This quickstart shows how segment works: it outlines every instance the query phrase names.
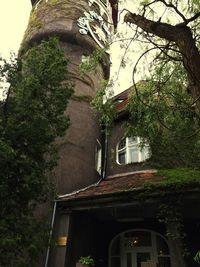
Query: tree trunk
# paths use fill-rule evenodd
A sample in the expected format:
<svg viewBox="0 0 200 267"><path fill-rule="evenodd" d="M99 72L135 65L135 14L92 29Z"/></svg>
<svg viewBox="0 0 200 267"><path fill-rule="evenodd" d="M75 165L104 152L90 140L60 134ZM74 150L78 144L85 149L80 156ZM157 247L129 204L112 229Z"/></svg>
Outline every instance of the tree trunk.
<svg viewBox="0 0 200 267"><path fill-rule="evenodd" d="M147 19L143 16L135 14L129 12L125 17L124 21L130 23L135 24L146 32L151 33L161 38L163 38L169 41L173 41L178 47L182 55L183 63L188 75L188 86L191 93L194 99L197 104L198 109L200 110L200 54L193 38L190 28L183 24L179 24L174 26L166 23L156 22Z"/></svg>

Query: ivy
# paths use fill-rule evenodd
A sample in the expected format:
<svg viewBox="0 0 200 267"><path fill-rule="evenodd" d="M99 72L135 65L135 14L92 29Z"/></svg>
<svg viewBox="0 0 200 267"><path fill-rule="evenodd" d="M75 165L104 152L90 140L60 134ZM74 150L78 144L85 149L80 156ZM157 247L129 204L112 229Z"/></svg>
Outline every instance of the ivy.
<svg viewBox="0 0 200 267"><path fill-rule="evenodd" d="M157 175L161 177L163 177L163 179L157 182L145 182L144 185L144 189L148 189L148 190L152 191L156 189L156 191L158 194L162 192L166 194L169 190L176 193L181 192L186 189L195 188L200 190L200 171L198 170L186 168L177 168L173 169L162 169L158 170Z"/></svg>
<svg viewBox="0 0 200 267"><path fill-rule="evenodd" d="M114 119L115 119L117 114L115 108L115 106L113 100L114 93L111 89L112 84L106 80L103 80L99 83L101 84L97 91L95 98L91 101L91 105L94 110L98 113L99 120L103 131L106 135L110 134L111 129L113 125ZM94 51L90 56L86 56L86 55L82 57L82 62L79 67L80 74L82 75L85 73L90 72L94 72L96 71L99 64L103 64L107 62L108 58L107 53L106 55L106 50L101 48L98 48L94 50Z"/></svg>
<svg viewBox="0 0 200 267"><path fill-rule="evenodd" d="M81 74L89 72L96 71L97 67L99 64L100 63L105 63L107 61L107 57L106 50L102 48L96 48L92 54L88 56L89 55L83 55L82 59L82 63L80 64L79 69Z"/></svg>
<svg viewBox="0 0 200 267"><path fill-rule="evenodd" d="M95 97L92 102L92 106L98 114L99 116L100 124L102 127L102 128L107 135L111 133L110 132L112 128L114 120L115 119L117 114L115 105L113 101L113 91L108 89L109 87L108 81L105 80L101 81L101 82L102 87L99 89L98 90Z"/></svg>
<svg viewBox="0 0 200 267"><path fill-rule="evenodd" d="M45 218L39 220L34 217L35 207L46 202L49 197L51 197L52 183L50 176L51 171L56 164L57 158L56 147L54 142L57 137L64 135L66 130L69 125L69 118L63 115L72 92L73 87L68 77L67 69L68 61L64 58L64 53L59 47L58 41L54 38L47 40L28 49L26 53L11 61L11 63L5 62L0 71L1 78L9 82L10 86L7 94L7 98L0 103L0 168L1 172L0 177L0 230L1 234L0 245L0 266L18 267L29 266L34 266L38 256L47 244L48 226Z"/></svg>

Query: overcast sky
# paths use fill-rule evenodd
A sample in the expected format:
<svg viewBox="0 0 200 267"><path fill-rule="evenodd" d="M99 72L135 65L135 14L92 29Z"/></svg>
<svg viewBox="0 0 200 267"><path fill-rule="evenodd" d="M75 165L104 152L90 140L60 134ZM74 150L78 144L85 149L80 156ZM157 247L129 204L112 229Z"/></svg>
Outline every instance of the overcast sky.
<svg viewBox="0 0 200 267"><path fill-rule="evenodd" d="M0 55L4 58L9 59L11 51L17 53L23 37L28 22L29 16L31 9L31 0L0 0L0 35L1 39L0 44ZM117 82L115 81L114 91L115 90L117 94L120 91L125 89L131 85L131 76L127 77L128 73L126 69L121 69L120 74L120 78ZM115 53L114 51L115 57L114 62L111 73L118 72L118 66L120 59L119 47L116 47ZM126 0L131 1L133 0Z"/></svg>
<svg viewBox="0 0 200 267"><path fill-rule="evenodd" d="M31 8L31 1L29 0L0 0L0 40L1 38L0 45L0 52L1 56L5 58L9 58L10 52L11 51L17 52L23 37L23 35L27 25L30 12Z"/></svg>

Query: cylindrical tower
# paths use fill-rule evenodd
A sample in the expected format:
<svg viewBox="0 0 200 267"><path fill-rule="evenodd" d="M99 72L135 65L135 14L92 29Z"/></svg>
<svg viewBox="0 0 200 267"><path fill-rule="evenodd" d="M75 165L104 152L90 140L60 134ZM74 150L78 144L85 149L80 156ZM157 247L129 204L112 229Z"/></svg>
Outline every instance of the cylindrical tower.
<svg viewBox="0 0 200 267"><path fill-rule="evenodd" d="M101 142L100 129L96 118L90 106L90 102L100 85L100 81L108 77L108 73L102 65L99 65L95 73L79 74L79 67L84 55L90 55L98 46L103 47L113 29L111 10L111 6L99 0L80 0L76 2L72 0L42 0L36 1L32 0L33 6L28 27L25 34L24 42L28 43L39 42L43 39L52 36L57 36L69 62L68 70L71 77L75 84L75 91L66 111L70 118L71 124L64 138L58 141L59 145L59 158L58 166L55 171L57 190L59 195L65 194L81 188L95 182L99 179L99 174L95 169L95 153L97 142Z"/></svg>

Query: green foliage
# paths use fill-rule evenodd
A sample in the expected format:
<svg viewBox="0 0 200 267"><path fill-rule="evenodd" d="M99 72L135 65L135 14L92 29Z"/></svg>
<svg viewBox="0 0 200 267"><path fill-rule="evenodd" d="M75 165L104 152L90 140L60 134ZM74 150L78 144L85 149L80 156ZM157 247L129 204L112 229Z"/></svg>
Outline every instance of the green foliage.
<svg viewBox="0 0 200 267"><path fill-rule="evenodd" d="M195 256L194 259L196 262L200 264L200 251L198 251Z"/></svg>
<svg viewBox="0 0 200 267"><path fill-rule="evenodd" d="M114 94L112 90L110 88L111 84L109 84L107 80L102 80L101 83L101 88L99 88L94 99L92 100L91 104L94 110L98 113L99 117L100 124L102 127L103 131L107 134L109 134L113 124L114 119L116 116L115 106L113 102L112 98ZM106 49L98 48L93 52L93 54L89 56L83 56L82 58L82 62L79 67L80 73L83 74L89 72L93 72L97 70L97 66L101 63L106 63L107 59Z"/></svg>
<svg viewBox="0 0 200 267"><path fill-rule="evenodd" d="M85 73L93 71L95 71L100 62L105 62L107 60L107 56L105 50L106 49L98 48L89 56L83 56L82 58L82 62L79 67L80 73Z"/></svg>
<svg viewBox="0 0 200 267"><path fill-rule="evenodd" d="M173 169L160 169L157 173L157 175L166 178L158 182L145 182L144 184L144 188L149 190L151 191L156 189L158 193L159 192L167 192L167 189L173 190L174 192L178 192L178 190L183 190L191 188L198 187L199 189L200 183L200 171L195 169L185 168L177 168Z"/></svg>
<svg viewBox="0 0 200 267"><path fill-rule="evenodd" d="M53 143L58 136L63 136L69 124L69 119L64 114L68 100L72 92L72 84L68 81L67 68L68 63L64 56L63 51L59 48L58 41L53 38L48 41L45 41L38 45L32 47L26 53L10 63L5 62L0 71L1 77L10 83L7 98L1 102L0 109L0 168L1 172L0 177L0 230L1 234L0 245L0 266L21 266L33 266L38 254L42 252L42 246L46 241L47 225L44 221L40 222L34 218L33 214L37 204L45 202L50 193L51 182L49 179L49 173L56 164L56 149Z"/></svg>
<svg viewBox="0 0 200 267"><path fill-rule="evenodd" d="M180 209L180 205L177 200L176 206L174 206L174 204L171 200L171 203L160 204L159 209L158 219L160 223L165 223L168 228L167 230L166 237L172 240L178 239L181 239L185 237L185 234L183 233L183 229L182 214ZM169 229L171 224L172 225L173 225L172 229ZM173 228L173 232L171 231Z"/></svg>
<svg viewBox="0 0 200 267"><path fill-rule="evenodd" d="M35 10L33 9L30 15L29 24L32 26L30 27L36 28L38 29L42 27L42 23L39 19L38 17L37 10Z"/></svg>
<svg viewBox="0 0 200 267"><path fill-rule="evenodd" d="M147 140L150 145L152 154L151 160L156 167L200 167L200 127L199 129L200 119L193 103L193 99L187 92L185 86L185 73L182 67L178 63L173 64L164 62L163 64L156 67L150 80L144 81L137 85L130 96L128 110L130 114L130 119L127 130L127 135L140 136Z"/></svg>
<svg viewBox="0 0 200 267"><path fill-rule="evenodd" d="M177 199L172 198L168 198L165 202L159 205L159 211L157 217L159 221L160 222L165 224L166 228L166 237L170 240L178 240L179 242L181 253L183 257L188 257L190 254L186 246L185 241L186 234L184 230L183 216L182 212L182 208L181 199ZM176 205L173 204L176 203Z"/></svg>
<svg viewBox="0 0 200 267"><path fill-rule="evenodd" d="M173 182L180 183L190 183L191 181L195 182L200 183L200 171L198 170L186 168L181 168L177 169L167 169L159 170L157 174L159 175L167 178L167 182L170 183L175 183Z"/></svg>
<svg viewBox="0 0 200 267"><path fill-rule="evenodd" d="M92 105L96 112L97 111L98 112L100 123L106 134L109 134L113 124L115 118L117 114L116 112L115 105L112 98L113 96L113 92L108 90L108 82L105 80L104 80L100 83L102 83L102 87L98 90L94 99L92 102Z"/></svg>
<svg viewBox="0 0 200 267"><path fill-rule="evenodd" d="M84 256L80 257L79 263L83 264L84 265L89 265L94 266L94 260L91 256L87 256L83 257Z"/></svg>

